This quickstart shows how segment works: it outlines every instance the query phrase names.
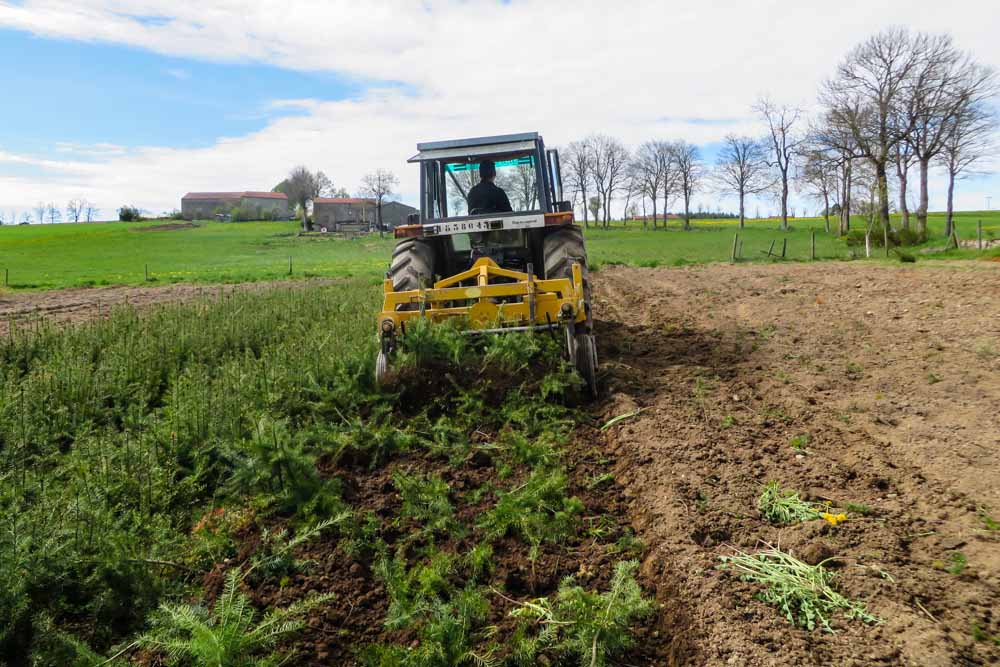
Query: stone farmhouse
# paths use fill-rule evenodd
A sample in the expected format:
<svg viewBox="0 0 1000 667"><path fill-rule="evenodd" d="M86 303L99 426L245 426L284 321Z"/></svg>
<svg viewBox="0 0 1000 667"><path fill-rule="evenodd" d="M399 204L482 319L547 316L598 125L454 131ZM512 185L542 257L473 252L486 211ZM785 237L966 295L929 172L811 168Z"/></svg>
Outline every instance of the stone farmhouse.
<svg viewBox="0 0 1000 667"><path fill-rule="evenodd" d="M189 220L214 218L217 214L227 215L235 208L255 210L257 220L263 217L265 212L269 213L268 217L275 219L287 219L289 215L288 199L285 193L244 191L245 192L190 192L181 199L181 211L184 218Z"/></svg>
<svg viewBox="0 0 1000 667"><path fill-rule="evenodd" d="M362 233L375 229L377 216L375 199L366 198L317 198L313 200L313 220L312 227L314 231ZM395 201L382 201L382 218L385 229L390 230L406 223L408 215L419 212L415 208Z"/></svg>

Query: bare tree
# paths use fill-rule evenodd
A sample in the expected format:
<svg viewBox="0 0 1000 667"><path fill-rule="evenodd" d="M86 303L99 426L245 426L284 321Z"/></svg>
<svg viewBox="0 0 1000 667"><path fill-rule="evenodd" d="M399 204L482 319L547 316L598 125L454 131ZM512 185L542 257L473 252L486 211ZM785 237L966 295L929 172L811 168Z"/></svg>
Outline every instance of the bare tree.
<svg viewBox="0 0 1000 667"><path fill-rule="evenodd" d="M682 140L672 144L671 156L673 164L676 170L678 186L684 201L684 230L690 230L690 201L694 192L699 186L703 175L703 171L698 148Z"/></svg>
<svg viewBox="0 0 1000 667"><path fill-rule="evenodd" d="M565 169L565 185L574 192L574 202L578 196L582 205L585 227L589 227L588 218L589 201L587 193L591 184L591 169L592 155L588 143L588 138L570 143L562 153L561 162Z"/></svg>
<svg viewBox="0 0 1000 667"><path fill-rule="evenodd" d="M878 217L881 224L887 228L891 225L889 216L888 165L893 156L896 145L908 137L910 126L904 110L905 102L922 59L919 43L904 28L891 28L872 36L853 49L838 67L836 76L823 84L820 99L826 108L831 122L845 130L853 142L856 155L869 161L875 172L878 200Z"/></svg>
<svg viewBox="0 0 1000 667"><path fill-rule="evenodd" d="M322 171L317 171L315 175L316 183L317 197L331 197L335 196L335 189L332 180Z"/></svg>
<svg viewBox="0 0 1000 667"><path fill-rule="evenodd" d="M918 61L904 100L904 112L908 130L905 143L919 168L919 201L916 213L918 234L926 235L929 197L928 186L928 175L931 162L943 151L949 125L948 121L962 103L962 95L958 90L958 82L973 64L971 58L960 53L948 35L918 35L916 42ZM901 189L905 189L906 183L901 181ZM908 216L904 213L904 228Z"/></svg>
<svg viewBox="0 0 1000 667"><path fill-rule="evenodd" d="M831 158L821 149L812 149L804 153L801 167L799 171L799 182L813 197L823 202L823 212L825 223L825 232L830 233L831 229L830 220L831 198L839 200L838 191L838 166L836 160Z"/></svg>
<svg viewBox="0 0 1000 667"><path fill-rule="evenodd" d="M641 180L635 167L635 163L631 160L626 164L621 191L624 195L623 216L623 226L627 225L630 213L634 216L634 211L636 210L635 199L642 197L642 189Z"/></svg>
<svg viewBox="0 0 1000 667"><path fill-rule="evenodd" d="M72 199L67 203L66 210L66 214L67 220L74 223L78 223L83 214L86 204L86 200L80 199Z"/></svg>
<svg viewBox="0 0 1000 667"><path fill-rule="evenodd" d="M60 209L51 202L46 205L45 212L49 222L49 224L55 224L61 221L62 215Z"/></svg>
<svg viewBox="0 0 1000 667"><path fill-rule="evenodd" d="M940 157L940 161L948 173L947 207L945 232L949 237L953 232L953 199L956 180L966 177L976 172L972 169L986 157L996 153L996 147L992 139L997 126L995 110L983 100L968 98L966 103L957 108L948 123L949 127Z"/></svg>
<svg viewBox="0 0 1000 667"><path fill-rule="evenodd" d="M813 126L810 132L810 146L813 151L821 152L826 160L837 170L837 200L840 207L839 236L845 236L851 229L851 209L854 179L854 164L858 157L858 151L853 139L852 133L841 125L832 114L826 112L818 124Z"/></svg>
<svg viewBox="0 0 1000 667"><path fill-rule="evenodd" d="M38 202L34 208L35 219L37 220L39 224L44 224L47 208L45 202Z"/></svg>
<svg viewBox="0 0 1000 667"><path fill-rule="evenodd" d="M772 187L774 182L769 171L769 165L765 148L761 141L745 136L737 136L730 134L725 137L722 149L719 153L713 177L717 187L720 191L737 195L739 202L739 229L745 228L745 196L760 193Z"/></svg>
<svg viewBox="0 0 1000 667"><path fill-rule="evenodd" d="M642 144L637 150L632 161L632 168L633 176L637 181L638 190L643 197L648 197L652 204L653 226L657 226L657 202L662 193L664 200L664 215L668 206L669 194L675 186L675 173L671 158L671 147L668 142L660 141L650 141Z"/></svg>
<svg viewBox="0 0 1000 667"><path fill-rule="evenodd" d="M909 170L915 161L916 156L911 144L905 141L901 141L893 148L892 159L895 166L898 189L899 210L901 215L903 229L910 229L910 218L907 200Z"/></svg>
<svg viewBox="0 0 1000 667"><path fill-rule="evenodd" d="M770 166L776 170L780 184L780 193L781 229L788 230L788 203L790 171L804 141L804 137L797 128L802 112L796 108L777 104L766 97L761 97L753 108L768 125L773 160L769 161Z"/></svg>
<svg viewBox="0 0 1000 667"><path fill-rule="evenodd" d="M530 164L520 164L513 170L511 182L515 200L519 202L519 210L535 210L538 205L538 189L536 185L536 173L534 165Z"/></svg>
<svg viewBox="0 0 1000 667"><path fill-rule="evenodd" d="M376 206L377 224L381 238L384 233L382 207L385 199L394 195L400 181L393 172L380 168L375 171L365 175L362 179L361 191L369 197L375 200Z"/></svg>
<svg viewBox="0 0 1000 667"><path fill-rule="evenodd" d="M100 210L94 204L90 202L86 202L84 209L84 217L86 222L89 223L93 222L98 215Z"/></svg>
<svg viewBox="0 0 1000 667"><path fill-rule="evenodd" d="M620 192L629 162L629 153L619 139L605 135L594 135L587 140L592 155L591 166L591 179L602 200L602 222L606 229L609 223L611 202L615 195Z"/></svg>

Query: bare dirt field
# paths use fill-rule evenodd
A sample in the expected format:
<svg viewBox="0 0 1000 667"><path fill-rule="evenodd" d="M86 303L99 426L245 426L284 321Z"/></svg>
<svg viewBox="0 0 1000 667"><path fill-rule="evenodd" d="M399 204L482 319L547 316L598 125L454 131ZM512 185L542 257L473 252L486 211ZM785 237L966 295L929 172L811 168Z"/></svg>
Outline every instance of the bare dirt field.
<svg viewBox="0 0 1000 667"><path fill-rule="evenodd" d="M641 647L625 663L667 665L902 665L926 667L998 664L1000 655L1000 534L984 517L1000 518L1000 265L986 262L908 267L857 263L715 266L666 269L608 267L593 276L604 398L593 408L595 424L639 409L643 412L604 431L583 427L569 453L582 466L594 452L607 452L615 462L618 487L605 501L625 513L648 548L642 581L664 607L654 623L640 631ZM720 568L720 557L773 544L811 563L835 556L838 590L863 602L884 622L871 626L837 617L833 634L794 628L777 609L754 598L761 589ZM70 322L96 317L118 304L147 305L267 286L259 284L239 286L112 287L0 296L0 333L10 320ZM836 527L817 520L779 529L763 520L755 505L763 485L771 480L834 508L861 507ZM351 573L345 586L366 589L365 599L379 597L372 581ZM349 625L378 626L376 614L359 615Z"/></svg>
<svg viewBox="0 0 1000 667"><path fill-rule="evenodd" d="M607 394L600 416L605 419L641 408L643 413L606 431L607 445L617 456L618 479L630 501L630 518L650 549L643 569L666 608L657 631L671 640L669 665L982 665L1000 662L1000 537L981 516L1000 517L1000 270L984 263L916 268L831 263L818 265L710 266L663 270L616 267L595 275L595 307ZM756 549L767 542L811 562L836 555L837 585L846 595L863 600L885 623L873 626L838 619L835 634L795 629L776 610L753 598L759 588L719 568L720 556ZM778 529L762 519L755 505L763 485L774 479L818 502L866 504L869 513L849 512L847 521L834 527L821 520Z"/></svg>

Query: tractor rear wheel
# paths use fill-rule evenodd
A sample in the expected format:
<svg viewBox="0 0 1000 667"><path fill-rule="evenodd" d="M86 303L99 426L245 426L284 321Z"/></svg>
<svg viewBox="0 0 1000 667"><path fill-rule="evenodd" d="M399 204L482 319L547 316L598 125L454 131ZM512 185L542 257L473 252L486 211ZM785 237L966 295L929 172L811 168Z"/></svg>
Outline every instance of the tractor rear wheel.
<svg viewBox="0 0 1000 667"><path fill-rule="evenodd" d="M422 239L404 239L398 242L393 252L391 264L387 275L392 281L394 291L416 290L426 286L433 279L437 256L436 248L433 243ZM398 310L412 310L418 308L414 303L398 306Z"/></svg>
<svg viewBox="0 0 1000 667"><path fill-rule="evenodd" d="M581 267L585 302L586 321L576 324L582 329L582 333L592 333L593 325L591 310L591 289L585 244L582 230L575 226L568 226L556 230L544 237L543 244L544 278L548 279L559 278L572 278L572 263L579 263Z"/></svg>

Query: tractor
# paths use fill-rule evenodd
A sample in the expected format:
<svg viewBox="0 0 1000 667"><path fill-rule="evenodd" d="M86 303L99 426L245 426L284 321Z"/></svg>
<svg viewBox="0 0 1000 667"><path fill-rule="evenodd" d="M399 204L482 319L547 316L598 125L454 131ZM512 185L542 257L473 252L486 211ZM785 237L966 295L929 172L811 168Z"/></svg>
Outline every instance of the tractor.
<svg viewBox="0 0 1000 667"><path fill-rule="evenodd" d="M574 222L573 206L563 198L558 151L545 148L543 138L535 132L497 136L418 143L418 153L407 161L420 165L420 209L394 230L397 241L384 284L384 305L378 317L379 349L375 374L379 384L387 378L398 341L406 335L406 325L417 317L440 321L452 318L464 318L469 335L545 331L562 336L566 357L574 363L591 394L596 395L597 358L591 307L591 294L583 232ZM501 211L494 205L483 205L473 188L487 179L507 195Z"/></svg>

